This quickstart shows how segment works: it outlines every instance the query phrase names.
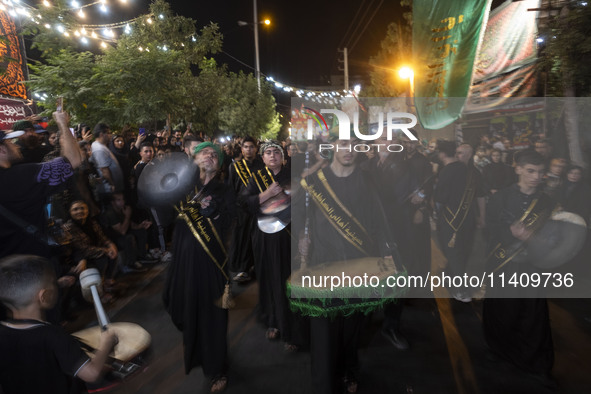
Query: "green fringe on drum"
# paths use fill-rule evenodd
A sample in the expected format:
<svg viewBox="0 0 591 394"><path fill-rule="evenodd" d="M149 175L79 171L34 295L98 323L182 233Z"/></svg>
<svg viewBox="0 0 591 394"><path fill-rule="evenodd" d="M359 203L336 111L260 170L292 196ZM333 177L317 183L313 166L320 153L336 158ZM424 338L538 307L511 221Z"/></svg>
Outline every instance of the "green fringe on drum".
<svg viewBox="0 0 591 394"><path fill-rule="evenodd" d="M306 288L298 287L294 292L299 296L296 298L292 298L292 290L294 290L288 280L287 287L287 294L291 310L305 316L314 317L318 317L333 318L337 316L349 316L360 312L366 315L374 311L383 307L387 304L396 302L409 290L406 288L393 287L388 287L384 280L376 287L340 287L333 290L322 288ZM397 275L402 276L407 276L406 272Z"/></svg>

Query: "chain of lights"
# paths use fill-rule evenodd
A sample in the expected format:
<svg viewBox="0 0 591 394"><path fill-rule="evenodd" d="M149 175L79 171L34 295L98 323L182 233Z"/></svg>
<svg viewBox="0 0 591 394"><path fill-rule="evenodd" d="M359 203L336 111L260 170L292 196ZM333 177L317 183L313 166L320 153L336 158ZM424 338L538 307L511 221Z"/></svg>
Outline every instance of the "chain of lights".
<svg viewBox="0 0 591 394"><path fill-rule="evenodd" d="M330 91L315 90L293 87L275 80L273 77L267 77L266 80L273 84L275 88L283 90L285 92L294 94L301 98L307 99L311 101L326 104L339 104L341 99L347 97L356 97L361 88L360 85L356 85L353 90L344 90L346 89Z"/></svg>
<svg viewBox="0 0 591 394"><path fill-rule="evenodd" d="M132 23L144 18L146 23L151 24L155 15L146 15L128 20L115 23L105 24L72 24L68 26L58 21L52 23L44 19L41 13L41 8L37 9L20 0L1 0L0 5L0 11L5 11L14 18L19 18L22 24L30 22L43 26L47 29L54 29L65 37L78 39L80 43L86 45L91 39L99 42L100 47L105 48L111 43L117 42L117 33L113 30L122 29L122 34L130 34ZM77 0L71 0L69 8L62 9L59 11L73 13L78 19L85 19L86 16L83 10L85 8L98 5L101 12L108 12L108 0L102 0L95 1L88 4L82 4ZM43 0L41 4L44 8L49 8L53 7L52 3L48 0ZM125 4L128 0L119 0L119 2ZM159 18L163 18L162 14Z"/></svg>

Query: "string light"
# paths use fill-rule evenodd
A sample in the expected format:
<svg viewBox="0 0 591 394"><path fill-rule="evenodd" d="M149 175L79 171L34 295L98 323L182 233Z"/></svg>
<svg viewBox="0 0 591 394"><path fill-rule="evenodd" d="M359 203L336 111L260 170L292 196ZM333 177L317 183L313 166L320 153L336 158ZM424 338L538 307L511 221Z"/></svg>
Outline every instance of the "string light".
<svg viewBox="0 0 591 394"><path fill-rule="evenodd" d="M49 8L50 6L51 8L51 4L48 0L44 0L43 3L44 6Z"/></svg>
<svg viewBox="0 0 591 394"><path fill-rule="evenodd" d="M78 13L78 16L81 18L85 18L85 14L83 10L81 8Z"/></svg>

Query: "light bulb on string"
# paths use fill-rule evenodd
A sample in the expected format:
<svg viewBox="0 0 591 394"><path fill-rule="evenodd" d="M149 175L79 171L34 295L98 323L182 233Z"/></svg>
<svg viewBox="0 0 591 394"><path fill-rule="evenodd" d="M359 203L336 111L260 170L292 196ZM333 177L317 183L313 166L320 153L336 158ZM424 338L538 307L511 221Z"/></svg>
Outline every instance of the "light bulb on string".
<svg viewBox="0 0 591 394"><path fill-rule="evenodd" d="M91 37L95 39L98 37L96 33L94 31L91 33Z"/></svg>
<svg viewBox="0 0 591 394"><path fill-rule="evenodd" d="M48 29L52 28L51 27L51 25L49 24L45 24L44 27Z"/></svg>
<svg viewBox="0 0 591 394"><path fill-rule="evenodd" d="M163 14L159 14L159 19L162 19L160 20L164 19L164 15Z"/></svg>
<svg viewBox="0 0 591 394"><path fill-rule="evenodd" d="M72 7L75 8L79 8L80 6L80 5L77 0L72 0L71 3Z"/></svg>
<svg viewBox="0 0 591 394"><path fill-rule="evenodd" d="M56 28L60 33L64 33L65 31L64 27L61 25L57 25Z"/></svg>
<svg viewBox="0 0 591 394"><path fill-rule="evenodd" d="M65 31L67 32L62 33L65 35L63 36L69 37L70 36L69 32Z"/></svg>
<svg viewBox="0 0 591 394"><path fill-rule="evenodd" d="M80 18L85 18L85 14L83 10L81 8L78 13L77 13Z"/></svg>
<svg viewBox="0 0 591 394"><path fill-rule="evenodd" d="M5 8L4 4L0 4L0 11L6 11L6 6Z"/></svg>
<svg viewBox="0 0 591 394"><path fill-rule="evenodd" d="M152 24L152 20L153 19L149 18L145 21L149 24Z"/></svg>
<svg viewBox="0 0 591 394"><path fill-rule="evenodd" d="M74 33L74 34L76 37L80 37L80 33L77 29Z"/></svg>
<svg viewBox="0 0 591 394"><path fill-rule="evenodd" d="M105 13L109 12L108 11L108 9L105 3L102 3L100 7L100 10Z"/></svg>
<svg viewBox="0 0 591 394"><path fill-rule="evenodd" d="M51 3L47 0L44 0L43 3L44 6L47 7L51 7Z"/></svg>
<svg viewBox="0 0 591 394"><path fill-rule="evenodd" d="M103 40L100 45L101 45L102 48L106 48L107 46L107 45Z"/></svg>
<svg viewBox="0 0 591 394"><path fill-rule="evenodd" d="M81 43L84 44L88 44L88 41L86 37L82 37L80 40Z"/></svg>
<svg viewBox="0 0 591 394"><path fill-rule="evenodd" d="M125 29L124 27L124 32L127 34L131 33L131 28L129 24L126 24Z"/></svg>
<svg viewBox="0 0 591 394"><path fill-rule="evenodd" d="M83 27L80 31L82 35L86 35L87 33L85 28Z"/></svg>

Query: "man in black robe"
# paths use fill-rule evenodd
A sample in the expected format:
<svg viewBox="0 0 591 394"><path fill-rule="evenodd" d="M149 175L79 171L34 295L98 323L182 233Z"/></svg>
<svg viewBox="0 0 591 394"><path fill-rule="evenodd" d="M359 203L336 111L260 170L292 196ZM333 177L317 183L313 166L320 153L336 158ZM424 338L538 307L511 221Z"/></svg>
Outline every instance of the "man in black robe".
<svg viewBox="0 0 591 394"><path fill-rule="evenodd" d="M264 232L257 226L253 234L254 242L255 269L259 286L259 306L260 318L267 328L266 333L267 339L272 340L281 338L285 343L285 350L295 352L302 341L295 317L289 308L286 291L286 282L291 273L291 247L289 225L275 232ZM291 174L282 164L284 160L282 147L276 141L267 141L261 144L260 150L265 166L253 172L247 187L240 196L240 205L255 217L279 199L285 200L284 191L291 189Z"/></svg>
<svg viewBox="0 0 591 394"><path fill-rule="evenodd" d="M483 325L486 341L492 353L527 372L539 382L551 386L553 383L549 376L554 360L554 354L547 302L545 298L540 298L540 289L505 286L495 286L488 289L483 305ZM513 253L498 253L499 248L507 249L513 245L526 243L533 233L530 225L532 217L547 217L555 206L555 202L539 190L544 174L544 158L536 152L525 151L516 155L516 173L518 177L517 183L496 193L490 198L487 208L488 227L490 231L491 256L507 256L498 258L491 258L487 263L487 271L510 278L513 274L532 273L537 272L531 261L516 256L509 261L508 257Z"/></svg>
<svg viewBox="0 0 591 394"><path fill-rule="evenodd" d="M183 334L185 372L188 374L192 368L202 365L204 375L211 379L210 392L220 392L227 386L227 337L228 311L222 303L229 285L226 249L224 242L226 234L229 230L235 204L231 189L217 179L222 153L218 147L210 142L203 142L195 148L195 161L199 169L199 177L196 181L195 201L180 202L177 208L179 215L176 222L172 244L172 253L173 257L167 276L163 293L164 304L174 324Z"/></svg>
<svg viewBox="0 0 591 394"><path fill-rule="evenodd" d="M237 212L237 222L232 241L230 256L230 270L237 273L233 279L235 282L242 283L247 282L251 279L249 271L254 267L254 260L252 235L255 230L256 217L247 211L240 209ZM256 141L252 137L246 136L241 144L242 160L235 160L230 167L229 174L229 184L232 188L237 198L247 186L252 173L265 166L257 153Z"/></svg>
<svg viewBox="0 0 591 394"><path fill-rule="evenodd" d="M439 174L437 185L434 194L434 200L437 206L438 212L437 232L440 247L447 260L446 273L451 276L462 276L465 272L469 256L472 250L477 223L484 223L483 210L476 210L483 207L482 203L478 208L478 198L484 197L485 192L475 167L470 168L456 158L456 147L454 141L441 141L438 143L439 157L443 166ZM471 302L471 296L467 288L450 288L451 295L458 300L464 302Z"/></svg>
<svg viewBox="0 0 591 394"><path fill-rule="evenodd" d="M309 225L309 236L306 238L304 229L294 229L299 236L299 253L306 257L308 268L324 263L339 262L371 256L390 256L393 244L390 239L388 227L384 220L384 213L378 195L378 190L372 182L370 174L360 168L357 163L358 154L352 149L357 141L341 140L334 143L335 148L334 157L331 164L302 180L302 185L309 194L309 198L318 202L310 202L306 210L304 202L304 193L299 194L292 213L294 217L305 218ZM310 341L312 380L314 392L329 394L336 393L343 389L349 392L357 392L358 351L361 332L365 322L365 313L370 310L344 311L345 305L342 313L332 318L310 314ZM363 275L363 272L345 272L346 276ZM364 299L359 299L359 305L364 305Z"/></svg>

